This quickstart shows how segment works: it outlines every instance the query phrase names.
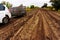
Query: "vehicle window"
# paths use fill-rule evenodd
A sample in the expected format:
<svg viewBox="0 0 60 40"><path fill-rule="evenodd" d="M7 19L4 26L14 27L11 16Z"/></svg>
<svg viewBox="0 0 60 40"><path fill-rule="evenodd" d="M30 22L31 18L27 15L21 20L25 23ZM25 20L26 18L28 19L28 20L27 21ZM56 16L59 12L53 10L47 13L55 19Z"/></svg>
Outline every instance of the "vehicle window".
<svg viewBox="0 0 60 40"><path fill-rule="evenodd" d="M5 10L5 7L2 5L0 5L0 11Z"/></svg>

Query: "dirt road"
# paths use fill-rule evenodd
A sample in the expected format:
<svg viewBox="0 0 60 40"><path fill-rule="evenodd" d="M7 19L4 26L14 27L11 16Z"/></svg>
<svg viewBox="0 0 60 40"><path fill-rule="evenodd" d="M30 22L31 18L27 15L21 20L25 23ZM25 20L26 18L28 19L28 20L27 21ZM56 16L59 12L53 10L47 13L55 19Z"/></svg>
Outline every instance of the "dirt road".
<svg viewBox="0 0 60 40"><path fill-rule="evenodd" d="M33 9L35 10L31 10L30 12L27 12L27 15L21 18L15 18L11 19L10 23L5 25L1 25L0 32L0 40L60 40L60 14L59 13L55 11L51 11L43 9Z"/></svg>

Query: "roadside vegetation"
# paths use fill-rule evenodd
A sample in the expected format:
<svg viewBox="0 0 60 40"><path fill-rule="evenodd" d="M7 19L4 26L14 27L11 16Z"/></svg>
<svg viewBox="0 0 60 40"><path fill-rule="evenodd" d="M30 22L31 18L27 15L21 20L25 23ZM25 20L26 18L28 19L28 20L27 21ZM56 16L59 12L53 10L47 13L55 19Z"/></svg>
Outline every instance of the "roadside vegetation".
<svg viewBox="0 0 60 40"><path fill-rule="evenodd" d="M49 1L53 4L50 4L53 6L46 6L49 4L45 3L44 4L41 8L43 8L49 10L53 10L60 11L60 0L51 0ZM33 9L40 8L40 7L33 5L29 5L31 6L26 7L26 11L29 11ZM4 1L3 0L0 4L4 4L9 8L11 8L13 5L11 3Z"/></svg>
<svg viewBox="0 0 60 40"><path fill-rule="evenodd" d="M31 5L25 8L27 9L25 10L29 11L33 9L37 9L41 7L39 7L34 5Z"/></svg>
<svg viewBox="0 0 60 40"><path fill-rule="evenodd" d="M31 10L30 7L26 7L26 10L27 12Z"/></svg>
<svg viewBox="0 0 60 40"><path fill-rule="evenodd" d="M1 4L3 4L7 6L7 8L11 8L12 6L12 4L8 2L2 1Z"/></svg>
<svg viewBox="0 0 60 40"><path fill-rule="evenodd" d="M60 0L51 0L50 3L51 1L52 5L55 9L57 12L60 8Z"/></svg>
<svg viewBox="0 0 60 40"><path fill-rule="evenodd" d="M41 8L48 9L46 10L51 10L60 11L60 0L50 0L50 2L52 6L46 6L49 4L45 3L44 4Z"/></svg>

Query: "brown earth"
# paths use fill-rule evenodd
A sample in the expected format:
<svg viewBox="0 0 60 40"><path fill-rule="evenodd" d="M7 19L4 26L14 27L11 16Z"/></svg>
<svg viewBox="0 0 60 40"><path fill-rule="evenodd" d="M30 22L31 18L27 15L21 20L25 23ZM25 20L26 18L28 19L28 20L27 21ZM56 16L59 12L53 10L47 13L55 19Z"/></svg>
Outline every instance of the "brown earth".
<svg viewBox="0 0 60 40"><path fill-rule="evenodd" d="M19 18L12 18L9 23L4 25L2 24L0 24L0 40L60 40L60 15L57 11L53 11L42 9L34 9L29 12L27 12L27 15L23 17Z"/></svg>

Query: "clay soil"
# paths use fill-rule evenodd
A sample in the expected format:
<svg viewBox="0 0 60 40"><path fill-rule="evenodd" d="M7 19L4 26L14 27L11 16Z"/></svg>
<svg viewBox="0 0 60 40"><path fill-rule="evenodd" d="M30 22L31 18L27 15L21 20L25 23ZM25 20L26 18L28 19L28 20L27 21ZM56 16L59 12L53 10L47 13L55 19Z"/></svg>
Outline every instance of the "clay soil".
<svg viewBox="0 0 60 40"><path fill-rule="evenodd" d="M27 12L26 16L22 17L14 18L11 19L9 23L4 25L2 24L0 24L0 40L60 40L60 13L56 12L58 11L53 11L42 9L32 9L31 11Z"/></svg>

